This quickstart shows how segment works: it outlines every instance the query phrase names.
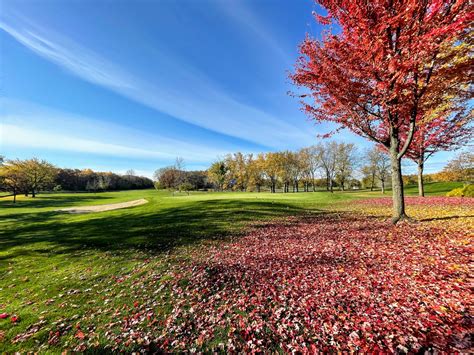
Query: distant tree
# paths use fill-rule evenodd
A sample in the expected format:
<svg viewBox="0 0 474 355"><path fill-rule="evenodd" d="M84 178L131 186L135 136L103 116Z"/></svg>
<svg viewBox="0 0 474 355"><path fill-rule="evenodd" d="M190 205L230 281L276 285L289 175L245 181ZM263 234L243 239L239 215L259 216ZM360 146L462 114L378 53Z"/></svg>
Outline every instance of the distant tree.
<svg viewBox="0 0 474 355"><path fill-rule="evenodd" d="M281 159L281 154L273 152L271 152L259 157L262 161L262 170L265 175L270 183L270 189L272 193L275 193L278 179L278 175L280 171Z"/></svg>
<svg viewBox="0 0 474 355"><path fill-rule="evenodd" d="M456 56L445 57L446 47L462 45L472 48L472 3L467 0L405 0L397 1L375 0L317 0L327 11L327 16L315 16L322 26L334 24L329 30L335 29L336 33L328 33L320 40L307 37L300 47L301 56L298 60L295 73L291 77L298 87L308 89L309 101L303 102L303 109L318 122L331 122L384 146L390 152L392 172L393 224L406 217L401 169L401 160L405 155L420 124L429 106L424 103L433 102L436 106L441 94L457 81L472 80L473 55L464 61L458 61Z"/></svg>
<svg viewBox="0 0 474 355"><path fill-rule="evenodd" d="M302 159L305 161L304 166L309 179L311 183L313 192L315 191L315 181L318 170L322 167L321 157L320 157L317 146L312 146L308 147L301 150Z"/></svg>
<svg viewBox="0 0 474 355"><path fill-rule="evenodd" d="M8 162L0 168L0 176L2 183L3 188L13 194L13 202L16 203L16 198L17 194L25 191L28 187L28 186L24 169L23 162L19 160L13 160Z"/></svg>
<svg viewBox="0 0 474 355"><path fill-rule="evenodd" d="M416 184L417 180L417 175L411 174L409 175L403 175L403 181L404 185L412 185Z"/></svg>
<svg viewBox="0 0 474 355"><path fill-rule="evenodd" d="M179 186L180 185L185 182L186 173L185 170L185 163L183 158L178 156L175 160L174 168L176 177L175 187Z"/></svg>
<svg viewBox="0 0 474 355"><path fill-rule="evenodd" d="M299 192L299 183L304 177L307 171L307 161L301 151L295 152L290 152L288 156L290 160L289 169L290 167L290 174L292 182L292 188L293 192ZM305 188L306 191L306 185Z"/></svg>
<svg viewBox="0 0 474 355"><path fill-rule="evenodd" d="M135 171L132 169L130 169L126 171L125 175L130 176L135 176Z"/></svg>
<svg viewBox="0 0 474 355"><path fill-rule="evenodd" d="M361 172L363 176L362 181L363 184L366 189L370 186L370 190L373 191L375 186L376 172L376 167L370 160L367 164L362 167Z"/></svg>
<svg viewBox="0 0 474 355"><path fill-rule="evenodd" d="M281 152L276 152L277 163L279 168L278 175L281 180L283 184L283 192L285 193L289 192L289 188L291 184L293 177L292 170L293 160L292 153L288 150Z"/></svg>
<svg viewBox="0 0 474 355"><path fill-rule="evenodd" d="M373 152L374 156L373 157L376 170L376 176L379 180L381 184L382 194L386 193L385 192L385 186L386 182L390 177L391 170L390 161L390 157L385 151L378 149L378 152Z"/></svg>
<svg viewBox="0 0 474 355"><path fill-rule="evenodd" d="M357 150L354 144L350 143L338 143L337 146L336 158L335 173L335 177L337 182L342 190L344 191L346 183L352 175L355 169L357 160Z"/></svg>
<svg viewBox="0 0 474 355"><path fill-rule="evenodd" d="M175 168L175 166L170 166L162 168L155 171L154 176L155 181L159 181L161 187L167 189L177 189L184 179L182 176L183 172Z"/></svg>
<svg viewBox="0 0 474 355"><path fill-rule="evenodd" d="M23 169L23 174L24 174L27 186L27 191L24 193L31 192L33 199L38 192L42 189L47 189L53 187L57 171L56 167L44 160L40 160L36 158L32 158L24 161L20 164Z"/></svg>
<svg viewBox="0 0 474 355"><path fill-rule="evenodd" d="M316 151L326 178L326 190L333 192L333 187L336 171L338 148L337 142L332 141L331 142L319 143L316 147Z"/></svg>
<svg viewBox="0 0 474 355"><path fill-rule="evenodd" d="M245 191L247 188L249 180L248 162L253 157L250 155L245 155L240 152L235 153L227 155L225 159L225 164L228 169L227 180L226 186L235 190Z"/></svg>
<svg viewBox="0 0 474 355"><path fill-rule="evenodd" d="M439 179L443 181L460 181L470 183L474 182L474 153L466 151L467 152L462 152L448 162L441 172L437 174Z"/></svg>
<svg viewBox="0 0 474 355"><path fill-rule="evenodd" d="M210 182L213 183L217 190L222 191L225 183L226 181L227 174L229 170L227 166L226 165L225 161L221 160L214 162L208 170L207 173L208 173L208 177Z"/></svg>
<svg viewBox="0 0 474 355"><path fill-rule="evenodd" d="M361 187L361 182L357 179L351 178L348 182L348 187L351 189L360 189Z"/></svg>
<svg viewBox="0 0 474 355"><path fill-rule="evenodd" d="M186 192L189 196L189 192L193 190L193 185L191 183L187 182L182 182L178 187L179 191L182 192Z"/></svg>
<svg viewBox="0 0 474 355"><path fill-rule="evenodd" d="M209 188L207 173L206 171L186 171L185 182L190 183L192 186L192 190L196 190L205 189Z"/></svg>
<svg viewBox="0 0 474 355"><path fill-rule="evenodd" d="M303 184L303 188L305 192L309 192L309 186L313 184L314 177L312 174L310 161L311 157L310 147L306 147L308 148L303 148L298 151L297 153L301 168L301 178L300 178Z"/></svg>
<svg viewBox="0 0 474 355"><path fill-rule="evenodd" d="M379 181L382 189L382 193L385 193L385 185L390 176L390 157L382 147L376 146L366 152L367 163L362 170L366 177L370 176L371 184L371 191L373 190L374 184L376 177Z"/></svg>
<svg viewBox="0 0 474 355"><path fill-rule="evenodd" d="M64 191L88 191L86 190L94 191L98 176L105 176L105 182L107 182L107 190L120 190L139 189L150 188L154 186L152 180L146 177L130 175L123 175L123 176L109 172L95 172L89 169L82 170L74 169L59 169L55 180L55 184L60 185Z"/></svg>
<svg viewBox="0 0 474 355"><path fill-rule="evenodd" d="M248 174L248 189L253 191L254 189L258 192L261 192L261 187L265 184L264 171L264 165L265 163L263 154L259 154L255 159L251 154L247 164Z"/></svg>

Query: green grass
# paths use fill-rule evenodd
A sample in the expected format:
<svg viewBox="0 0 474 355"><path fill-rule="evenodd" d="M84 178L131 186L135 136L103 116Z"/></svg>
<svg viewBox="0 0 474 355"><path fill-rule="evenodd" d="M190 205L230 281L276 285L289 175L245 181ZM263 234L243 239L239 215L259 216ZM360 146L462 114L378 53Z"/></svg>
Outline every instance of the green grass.
<svg viewBox="0 0 474 355"><path fill-rule="evenodd" d="M112 319L113 308L133 304L134 300L147 297L157 288L155 283L147 283L151 275L157 275L158 283L166 281L169 262L185 262L187 253L198 245L241 233L248 223L301 213L306 211L321 212L329 208L333 203L374 196L381 196L379 192L324 192L288 194L252 193L193 193L189 195L174 196L168 192L149 190L119 192L40 194L35 199L20 196L17 203L13 204L10 197L0 198L0 311L19 315L20 321L14 325L8 320L0 320L0 352L35 350L58 351L62 348L74 345L78 340L74 338L76 323L81 320L81 330L87 325L98 337L92 341L100 349L106 345L103 335ZM54 211L63 207L116 203L145 197L150 203L138 207L98 213L73 215ZM22 342L11 343L14 337L27 331L31 325L44 321L39 331ZM453 188L451 184L427 184L427 193L443 194ZM61 325L74 327L64 331L58 343L47 344L50 332L65 328ZM92 314L96 315L85 322L84 317ZM162 311L164 315L170 310L164 305ZM139 288L133 286L141 279ZM123 276L124 282L116 281ZM408 193L413 193L409 186Z"/></svg>
<svg viewBox="0 0 474 355"><path fill-rule="evenodd" d="M462 187L464 183L458 182L431 182L429 183L425 183L425 193L429 195L439 196L440 195L445 196L447 192L448 192L455 188ZM405 191L407 195L418 195L418 185L410 185L405 187Z"/></svg>

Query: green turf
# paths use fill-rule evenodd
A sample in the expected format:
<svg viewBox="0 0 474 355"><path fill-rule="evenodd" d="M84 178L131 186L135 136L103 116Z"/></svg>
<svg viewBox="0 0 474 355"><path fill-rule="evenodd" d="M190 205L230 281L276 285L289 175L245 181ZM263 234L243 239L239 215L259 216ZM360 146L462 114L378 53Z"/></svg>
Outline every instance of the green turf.
<svg viewBox="0 0 474 355"><path fill-rule="evenodd" d="M440 195L444 196L448 192L455 188L462 187L464 183L458 182L430 182L425 184L425 193L429 195ZM418 195L418 185L410 185L405 187L405 192L409 195Z"/></svg>
<svg viewBox="0 0 474 355"><path fill-rule="evenodd" d="M130 305L139 297L145 297L156 289L156 284L142 285L135 290L134 283L141 275L152 273L164 281L168 276L166 272L170 253L181 259L186 258L186 250L199 244L241 233L248 223L308 211L318 212L330 208L331 204L360 198L382 196L379 192L356 191L328 193L329 192L275 194L265 193L193 193L173 196L170 192L149 190L119 192L41 194L34 198L20 197L15 206L9 197L0 199L0 312L20 315L20 321L14 325L8 320L0 320L0 352L38 350L39 344L44 344L39 350L57 351L64 347L73 346L77 341L74 328L65 331L58 343L46 343L51 331L56 331L63 324L74 327L84 315L98 314L80 325L91 327L98 337L90 343L105 347L103 333L108 329L104 326L111 321L111 314L105 311L124 304ZM65 207L122 202L146 197L149 203L138 207L98 213L74 215L54 211ZM24 341L12 343L14 336L25 333L31 325L45 320L40 330ZM426 193L442 194L457 186L450 184L427 184ZM119 277L125 277L125 282L116 282ZM407 191L411 194L413 189L409 187Z"/></svg>

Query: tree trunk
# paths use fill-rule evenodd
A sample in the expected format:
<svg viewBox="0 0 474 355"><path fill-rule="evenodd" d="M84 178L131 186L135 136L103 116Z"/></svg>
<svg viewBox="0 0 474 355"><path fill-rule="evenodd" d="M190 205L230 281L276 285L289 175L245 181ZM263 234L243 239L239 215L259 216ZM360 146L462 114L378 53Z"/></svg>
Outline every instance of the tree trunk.
<svg viewBox="0 0 474 355"><path fill-rule="evenodd" d="M15 190L13 192L13 203L16 203L16 196L17 194Z"/></svg>
<svg viewBox="0 0 474 355"><path fill-rule="evenodd" d="M391 140L390 157L391 161L392 179L393 205L392 223L395 224L399 221L408 218L405 212L404 195L403 184L401 168L401 158L398 158L398 139L392 137Z"/></svg>
<svg viewBox="0 0 474 355"><path fill-rule="evenodd" d="M424 168L424 164L423 159L420 159L418 162L418 188L419 196L423 197L425 196L424 189L423 172Z"/></svg>
<svg viewBox="0 0 474 355"><path fill-rule="evenodd" d="M35 189L32 189L32 198L35 198L36 196Z"/></svg>
<svg viewBox="0 0 474 355"><path fill-rule="evenodd" d="M329 188L331 193L333 193L333 181L331 178L329 181Z"/></svg>
<svg viewBox="0 0 474 355"><path fill-rule="evenodd" d="M383 180L381 180L382 194L385 194L385 181Z"/></svg>

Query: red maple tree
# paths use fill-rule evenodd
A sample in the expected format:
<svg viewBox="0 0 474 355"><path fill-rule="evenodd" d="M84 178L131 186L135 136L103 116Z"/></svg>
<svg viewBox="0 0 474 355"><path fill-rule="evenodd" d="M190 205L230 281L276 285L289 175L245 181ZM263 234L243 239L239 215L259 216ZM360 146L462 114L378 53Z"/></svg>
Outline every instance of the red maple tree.
<svg viewBox="0 0 474 355"><path fill-rule="evenodd" d="M327 121L335 123L382 145L389 151L391 159L393 199L393 223L406 218L401 170L401 160L408 150L418 127L425 116L427 97L432 102L436 101L436 94L442 92L443 83L452 83L451 78L467 71L472 64L472 58L466 61L449 60L444 54L448 46L465 42L470 35L470 30L474 17L473 7L468 0L317 0L327 11L327 16L315 16L322 25L331 26L334 22L337 26L337 32L325 31L322 41L307 37L300 47L301 56L291 77L296 86L309 89L311 101L303 101L303 109L318 122ZM431 80L436 77L446 80Z"/></svg>

